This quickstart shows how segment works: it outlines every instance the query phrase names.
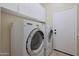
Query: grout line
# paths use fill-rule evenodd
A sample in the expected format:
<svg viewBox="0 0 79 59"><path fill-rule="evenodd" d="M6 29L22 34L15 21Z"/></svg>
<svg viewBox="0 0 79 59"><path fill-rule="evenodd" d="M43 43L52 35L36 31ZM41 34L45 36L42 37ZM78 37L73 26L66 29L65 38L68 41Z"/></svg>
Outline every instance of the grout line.
<svg viewBox="0 0 79 59"><path fill-rule="evenodd" d="M48 56L52 56L51 55L53 51L49 52Z"/></svg>

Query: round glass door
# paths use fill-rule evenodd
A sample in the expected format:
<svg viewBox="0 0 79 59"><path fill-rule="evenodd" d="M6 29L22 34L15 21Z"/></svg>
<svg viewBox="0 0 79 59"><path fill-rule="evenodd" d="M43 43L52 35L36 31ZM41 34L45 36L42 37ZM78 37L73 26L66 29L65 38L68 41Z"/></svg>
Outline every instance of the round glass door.
<svg viewBox="0 0 79 59"><path fill-rule="evenodd" d="M42 42L42 36L38 30L34 35L31 42L31 49L34 50L38 49L40 46Z"/></svg>
<svg viewBox="0 0 79 59"><path fill-rule="evenodd" d="M28 37L27 41L26 42L26 51L27 51L29 55L36 55L40 53L42 49L43 45L43 43L44 35L42 31L38 29L33 29L35 30L32 30Z"/></svg>
<svg viewBox="0 0 79 59"><path fill-rule="evenodd" d="M50 42L53 34L53 30L51 29L49 33L48 40L48 42Z"/></svg>

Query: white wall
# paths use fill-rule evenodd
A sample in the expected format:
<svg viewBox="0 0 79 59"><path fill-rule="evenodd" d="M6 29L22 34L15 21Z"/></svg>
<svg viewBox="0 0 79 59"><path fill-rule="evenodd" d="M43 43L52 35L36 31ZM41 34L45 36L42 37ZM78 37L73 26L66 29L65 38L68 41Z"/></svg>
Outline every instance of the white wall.
<svg viewBox="0 0 79 59"><path fill-rule="evenodd" d="M0 10L0 44L1 42L1 8ZM1 43L0 45L0 53L1 51Z"/></svg>
<svg viewBox="0 0 79 59"><path fill-rule="evenodd" d="M46 24L51 26L53 25L51 25L53 21L52 20L52 5L50 4L43 4L44 8L45 6L46 12Z"/></svg>
<svg viewBox="0 0 79 59"><path fill-rule="evenodd" d="M77 4L77 54L79 57L79 4Z"/></svg>

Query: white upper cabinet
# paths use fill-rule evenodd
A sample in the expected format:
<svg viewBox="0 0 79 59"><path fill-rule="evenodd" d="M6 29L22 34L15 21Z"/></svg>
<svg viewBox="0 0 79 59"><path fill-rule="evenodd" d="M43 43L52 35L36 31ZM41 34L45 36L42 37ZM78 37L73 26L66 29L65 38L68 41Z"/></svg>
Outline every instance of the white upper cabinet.
<svg viewBox="0 0 79 59"><path fill-rule="evenodd" d="M37 19L37 20L44 21L45 21L45 9L38 3L23 3L19 4L19 12L26 15Z"/></svg>
<svg viewBox="0 0 79 59"><path fill-rule="evenodd" d="M18 11L18 4L16 3L0 3L0 7L3 7L13 11Z"/></svg>
<svg viewBox="0 0 79 59"><path fill-rule="evenodd" d="M17 11L18 12L25 15L26 16L28 16L38 19L36 20L45 21L45 9L41 4L37 3L0 3L0 7L3 7L13 11Z"/></svg>

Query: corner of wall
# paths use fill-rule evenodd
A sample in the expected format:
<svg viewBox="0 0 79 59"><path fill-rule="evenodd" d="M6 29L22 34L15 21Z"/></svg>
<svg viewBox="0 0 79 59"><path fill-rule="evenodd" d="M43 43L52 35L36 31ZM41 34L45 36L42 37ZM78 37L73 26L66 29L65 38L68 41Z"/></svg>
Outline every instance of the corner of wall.
<svg viewBox="0 0 79 59"><path fill-rule="evenodd" d="M0 53L1 51L1 7L0 9Z"/></svg>

